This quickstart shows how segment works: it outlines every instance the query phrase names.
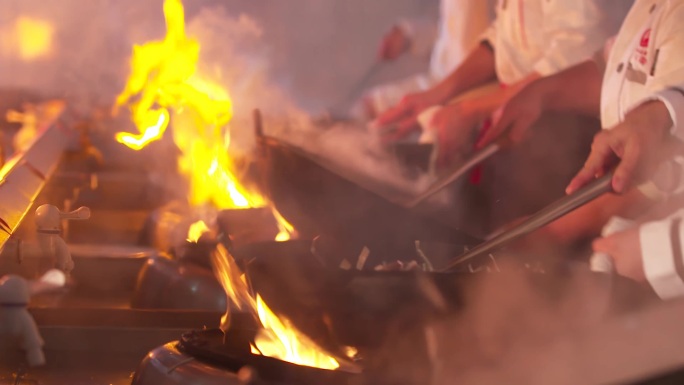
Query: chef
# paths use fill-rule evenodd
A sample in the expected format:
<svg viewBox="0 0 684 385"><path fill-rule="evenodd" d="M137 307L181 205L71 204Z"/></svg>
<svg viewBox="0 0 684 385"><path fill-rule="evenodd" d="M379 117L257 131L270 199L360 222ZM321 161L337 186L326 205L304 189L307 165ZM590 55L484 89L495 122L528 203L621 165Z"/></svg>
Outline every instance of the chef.
<svg viewBox="0 0 684 385"><path fill-rule="evenodd" d="M399 102L402 97L409 93L425 90L448 76L463 60L476 45L479 38L493 20L495 0L442 0L440 6L440 23L435 37L434 24L419 19L411 20L399 20L384 37L379 50L379 59L385 61L393 61L409 51L419 57L431 50L429 72L425 74L419 74L391 83L379 86L369 91L365 98L366 109L369 116L373 117Z"/></svg>
<svg viewBox="0 0 684 385"><path fill-rule="evenodd" d="M374 124L381 129L389 125L394 125L393 138L400 138L418 129L417 116L428 107L445 104L450 100L467 91L496 80L504 86L492 94L447 105L434 115L428 125L437 133L442 155L446 157L466 145L473 129L490 116L493 111L525 84L541 76L547 76L585 60L604 44L607 39L616 33L630 4L628 0L499 0L496 6L496 18L484 36L483 40L451 74L438 84L425 91L406 95L399 104L383 113Z"/></svg>
<svg viewBox="0 0 684 385"><path fill-rule="evenodd" d="M437 150L436 166L438 170L463 160L473 151L473 142L478 129L485 127L492 112L525 84L540 76L550 75L589 58L617 31L631 4L630 0L499 0L496 6L496 19L470 54L448 77L427 91L406 95L399 104L385 112L372 125L386 141L398 140L422 128L422 140L435 142ZM516 149L498 154L484 165L482 172L471 175L472 184L462 180L452 187L458 218L453 219L468 232L483 236L514 218L534 212L562 195L564 185L584 159L582 153L599 127L597 122L570 116L563 116L559 119L549 118L540 125L553 125L559 134L535 137L536 142L555 142L554 147L529 143ZM420 114L421 126L416 123ZM539 188L541 180L546 185Z"/></svg>
<svg viewBox="0 0 684 385"><path fill-rule="evenodd" d="M478 144L483 145L507 130L513 141L518 141L526 135L531 124L544 110L571 110L591 114L600 113L604 130L595 137L591 152L584 166L567 188L567 193L572 193L617 163L612 182L613 189L622 195L607 195L560 219L545 229L545 236L554 236L556 240L569 242L588 235L596 235L604 223L617 217L636 218L645 213L651 219L644 221L623 219L620 227L592 243L596 252L609 257L611 266L619 273L639 281L647 281L663 299L684 295L683 229L681 223L684 213L682 167L684 163L682 139L684 135L684 64L680 58L684 49L684 0L636 0L616 38L607 47L608 59L585 62L556 75L533 82L506 105L493 129Z"/></svg>

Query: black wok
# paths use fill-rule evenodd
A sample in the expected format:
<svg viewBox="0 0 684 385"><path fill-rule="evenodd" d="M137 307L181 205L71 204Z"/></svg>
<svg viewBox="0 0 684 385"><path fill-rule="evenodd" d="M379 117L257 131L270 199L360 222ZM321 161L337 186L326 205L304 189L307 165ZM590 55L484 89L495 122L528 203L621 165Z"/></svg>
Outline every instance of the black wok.
<svg viewBox="0 0 684 385"><path fill-rule="evenodd" d="M380 346L390 330L406 325L415 325L444 313L458 311L463 307L465 290L483 274L522 274L539 287L540 292L555 295L570 276L569 271L582 271L606 298L606 312L629 310L652 298L652 293L633 282L617 276L589 272L585 265L581 267L564 265L558 268L548 269L543 273L523 268L494 273L472 273L468 268L452 273L391 272L344 270L324 266L311 252L311 243L306 241L281 242L255 244L232 250L236 258L251 260L246 269L249 280L254 290L260 294L275 312L287 316L299 328L328 347L347 345L371 348ZM396 255L397 259L410 258L411 250L406 250L404 256Z"/></svg>
<svg viewBox="0 0 684 385"><path fill-rule="evenodd" d="M444 222L448 216L428 217L414 210L410 210L393 203L390 199L406 200L406 195L376 181L348 174L343 168L335 166L300 149L271 137L260 137L261 156L259 168L265 190L278 210L298 231L303 238L310 238L322 234L341 239L356 245L368 245L377 250L384 249L389 254L411 246L415 240L434 241L466 245L479 244L479 240Z"/></svg>

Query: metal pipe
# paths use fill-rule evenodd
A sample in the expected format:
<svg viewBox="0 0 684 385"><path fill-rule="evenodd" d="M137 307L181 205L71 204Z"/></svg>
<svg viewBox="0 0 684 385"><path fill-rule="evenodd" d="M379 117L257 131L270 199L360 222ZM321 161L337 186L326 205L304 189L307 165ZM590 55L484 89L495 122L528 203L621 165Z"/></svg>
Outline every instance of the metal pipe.
<svg viewBox="0 0 684 385"><path fill-rule="evenodd" d="M462 263L472 259L489 255L490 253L511 242L542 227L547 224L580 207L592 201L605 193L612 192L612 181L613 173L611 172L587 185L579 191L558 200L535 214L517 226L476 247L453 260L444 270L448 272L454 269Z"/></svg>

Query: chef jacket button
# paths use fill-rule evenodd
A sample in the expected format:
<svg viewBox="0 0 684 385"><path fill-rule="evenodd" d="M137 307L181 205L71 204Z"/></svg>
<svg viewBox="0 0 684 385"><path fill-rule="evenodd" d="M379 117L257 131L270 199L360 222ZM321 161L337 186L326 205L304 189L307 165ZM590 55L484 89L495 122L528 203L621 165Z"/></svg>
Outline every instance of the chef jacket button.
<svg viewBox="0 0 684 385"><path fill-rule="evenodd" d="M617 72L620 73L621 73L624 67L624 63L619 63L619 65L617 67Z"/></svg>

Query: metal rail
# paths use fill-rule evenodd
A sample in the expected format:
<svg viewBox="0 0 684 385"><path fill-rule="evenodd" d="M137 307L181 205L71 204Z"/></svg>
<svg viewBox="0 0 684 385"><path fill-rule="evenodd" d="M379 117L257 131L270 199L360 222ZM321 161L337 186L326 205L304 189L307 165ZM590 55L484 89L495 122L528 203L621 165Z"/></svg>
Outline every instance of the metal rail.
<svg viewBox="0 0 684 385"><path fill-rule="evenodd" d="M39 194L56 169L66 149L78 136L70 121L70 117L66 112L66 105L62 102L51 104L39 118L38 134L31 145L26 151L16 154L6 162L0 171L0 251L14 232L22 222Z"/></svg>

